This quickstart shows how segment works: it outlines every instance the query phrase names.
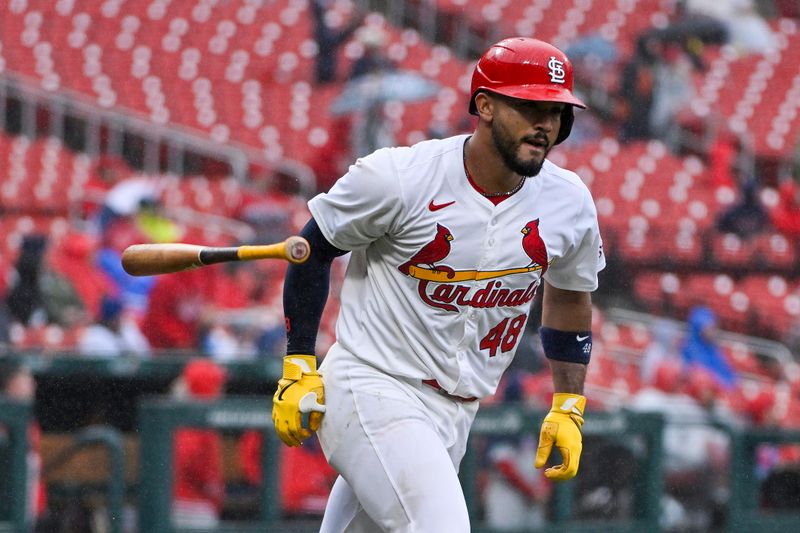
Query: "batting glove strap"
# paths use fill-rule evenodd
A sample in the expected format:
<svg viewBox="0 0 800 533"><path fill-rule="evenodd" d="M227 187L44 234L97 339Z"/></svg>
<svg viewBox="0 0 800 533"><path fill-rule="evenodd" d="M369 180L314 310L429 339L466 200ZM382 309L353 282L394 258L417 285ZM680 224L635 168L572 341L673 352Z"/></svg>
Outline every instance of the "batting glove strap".
<svg viewBox="0 0 800 533"><path fill-rule="evenodd" d="M312 355L288 355L284 357L283 372L282 379L297 380L301 379L304 374L309 375L317 375L317 366L316 357Z"/></svg>
<svg viewBox="0 0 800 533"><path fill-rule="evenodd" d="M562 463L545 470L545 476L554 480L569 480L577 474L582 450L582 436L581 429L584 422L583 416L586 400L584 396L566 393L557 393L553 395L552 408L543 421L535 463L535 468L542 468L550 456L553 446L557 447L562 457Z"/></svg>
<svg viewBox="0 0 800 533"><path fill-rule="evenodd" d="M277 434L282 441L290 446L298 446L318 429L325 411L324 398L324 387L321 376L316 372L316 357L309 355L292 355L284 357L284 368L283 377L279 381L273 400L272 416Z"/></svg>
<svg viewBox="0 0 800 533"><path fill-rule="evenodd" d="M583 425L583 414L585 410L586 400L585 396L569 393L554 393L552 400L551 412L556 412L573 415L581 417L580 425Z"/></svg>

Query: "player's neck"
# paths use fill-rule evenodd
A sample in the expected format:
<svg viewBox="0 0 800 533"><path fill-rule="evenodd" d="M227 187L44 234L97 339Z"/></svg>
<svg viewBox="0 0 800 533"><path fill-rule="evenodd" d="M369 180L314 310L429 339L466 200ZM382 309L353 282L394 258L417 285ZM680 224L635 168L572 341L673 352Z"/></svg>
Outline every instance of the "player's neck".
<svg viewBox="0 0 800 533"><path fill-rule="evenodd" d="M501 195L516 190L524 178L508 169L500 156L491 144L491 139L487 139L489 144L484 141L480 131L476 131L465 143L464 150L464 164L466 173L480 190L491 195Z"/></svg>

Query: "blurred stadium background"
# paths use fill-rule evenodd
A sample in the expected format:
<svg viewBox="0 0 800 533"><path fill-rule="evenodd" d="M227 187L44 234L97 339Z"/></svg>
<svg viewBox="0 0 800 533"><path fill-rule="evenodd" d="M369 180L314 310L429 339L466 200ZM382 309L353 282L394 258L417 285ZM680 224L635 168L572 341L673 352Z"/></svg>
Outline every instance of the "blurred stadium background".
<svg viewBox="0 0 800 533"><path fill-rule="evenodd" d="M608 261L595 300L595 351L589 373L585 455L579 479L553 488L524 466L549 390L534 319L501 391L483 407L462 472L476 530L619 531L761 531L800 527L800 2L791 0L4 0L0 5L0 261L0 385L21 368L33 374L35 391L0 399L0 531L82 532L185 531L175 499L202 500L206 485L176 467L192 450L175 451L171 435L180 427L193 426L217 456L195 468L219 473L213 502L221 524L196 526L211 531L314 531L331 481L313 445L293 454L275 444L267 413L283 350L281 287L285 265L264 262L133 280L119 271L119 253L132 242L174 241L218 245L277 241L298 231L309 217L304 201L329 187L355 157L374 148L470 131L474 122L465 112L473 63L488 45L505 36L524 35L551 41L572 56L580 95L592 109L578 114L572 136L551 154L552 161L578 173L594 192ZM226 372L221 395L192 391L187 362L211 359ZM331 345L345 260L335 263L332 291L321 329L318 354ZM375 97L374 80L400 74L388 98ZM182 496L175 485L201 483Z"/></svg>

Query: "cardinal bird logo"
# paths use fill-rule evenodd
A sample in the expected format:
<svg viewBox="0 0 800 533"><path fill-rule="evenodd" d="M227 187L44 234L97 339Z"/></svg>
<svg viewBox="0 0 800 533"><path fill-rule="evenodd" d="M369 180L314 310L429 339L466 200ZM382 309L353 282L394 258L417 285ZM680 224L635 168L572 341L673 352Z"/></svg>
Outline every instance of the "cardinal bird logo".
<svg viewBox="0 0 800 533"><path fill-rule="evenodd" d="M527 266L539 265L542 269L542 274L545 273L548 267L548 256L545 244L539 233L539 218L527 223L521 231L523 235L522 242L523 249L531 260L531 263Z"/></svg>
<svg viewBox="0 0 800 533"><path fill-rule="evenodd" d="M454 239L449 229L437 223L437 231L434 239L425 245L405 263L397 268L405 275L410 275L410 267L418 265L426 265L435 270L448 271L448 277L452 277L454 274L453 270L449 267L444 266L436 267L435 263L444 259L450 252L451 247L450 242Z"/></svg>

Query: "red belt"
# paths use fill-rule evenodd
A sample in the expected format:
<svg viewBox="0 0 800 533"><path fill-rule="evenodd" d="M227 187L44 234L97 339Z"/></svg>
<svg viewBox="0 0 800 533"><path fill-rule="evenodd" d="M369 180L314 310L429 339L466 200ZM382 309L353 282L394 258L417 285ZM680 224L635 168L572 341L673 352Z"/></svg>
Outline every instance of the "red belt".
<svg viewBox="0 0 800 533"><path fill-rule="evenodd" d="M437 380L433 379L427 380L422 380L422 383L431 387L437 390L441 394L455 401L464 402L472 402L477 400L477 397L463 397L450 394L445 389L441 387Z"/></svg>

